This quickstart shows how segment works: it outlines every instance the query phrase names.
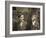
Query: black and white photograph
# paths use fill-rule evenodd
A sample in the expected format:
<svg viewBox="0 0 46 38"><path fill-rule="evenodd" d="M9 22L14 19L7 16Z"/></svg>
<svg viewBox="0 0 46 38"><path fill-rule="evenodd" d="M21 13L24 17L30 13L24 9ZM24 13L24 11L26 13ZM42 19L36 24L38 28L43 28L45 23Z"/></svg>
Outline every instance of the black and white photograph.
<svg viewBox="0 0 46 38"><path fill-rule="evenodd" d="M24 33L28 33L26 32L31 33L38 33L42 32L42 29L43 27L41 23L44 23L42 22L43 18L42 20L43 13L42 15L42 8L43 10L42 6L36 5L21 5L11 4L10 7L10 34L16 34L20 33L18 34ZM18 33L18 31L19 31L19 32Z"/></svg>
<svg viewBox="0 0 46 38"><path fill-rule="evenodd" d="M12 29L13 31L17 31L30 30L40 30L40 8L32 8L20 7L12 7Z"/></svg>

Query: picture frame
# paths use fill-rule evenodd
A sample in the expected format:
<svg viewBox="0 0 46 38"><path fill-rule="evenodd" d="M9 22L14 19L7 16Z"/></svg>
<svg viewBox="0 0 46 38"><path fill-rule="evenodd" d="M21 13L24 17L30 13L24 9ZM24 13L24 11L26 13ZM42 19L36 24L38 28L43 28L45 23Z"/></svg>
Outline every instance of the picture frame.
<svg viewBox="0 0 46 38"><path fill-rule="evenodd" d="M45 15L45 13L44 10L45 8L44 8L45 6L44 6L44 3L35 3L35 2L5 1L5 35L6 37L18 37L18 36L32 36L32 35L44 35L45 34L45 29L44 28L45 28L45 25L44 25L44 18L45 16L44 15ZM17 23L18 23L18 21L20 19L22 21L22 19L24 19L25 18L26 21L28 20L28 21L30 21L30 22L27 23L28 24L27 29L24 24L22 28L21 27L18 27L16 26L17 24L16 24L16 21L17 21ZM35 20L38 20L39 19L39 22L35 24L38 24L39 26L36 25L36 27L35 27L35 25L34 26L31 26L31 25L33 25L32 21L30 21L30 18L34 19L32 17L34 17L35 16ZM40 18L36 19L37 18L37 16ZM28 12L31 12L31 13L28 13ZM18 20L16 18L18 17ZM32 12L31 10L33 10ZM36 12L38 12L37 14ZM34 16L32 16L33 14ZM29 19L27 17L29 17ZM29 25L28 23L30 23ZM17 15L16 14L17 13ZM38 15L36 16L36 15ZM15 20L14 19L15 18ZM30 10L30 11L29 10ZM25 16L24 15L25 15ZM29 15L29 16L28 16ZM15 22L14 21L15 21ZM20 22L19 22L20 23ZM26 23L25 23L26 24ZM38 23L39 23L39 24ZM19 24L18 24L19 25ZM31 26L31 27L30 27ZM36 28L37 27L37 28ZM25 28L26 28L26 29Z"/></svg>

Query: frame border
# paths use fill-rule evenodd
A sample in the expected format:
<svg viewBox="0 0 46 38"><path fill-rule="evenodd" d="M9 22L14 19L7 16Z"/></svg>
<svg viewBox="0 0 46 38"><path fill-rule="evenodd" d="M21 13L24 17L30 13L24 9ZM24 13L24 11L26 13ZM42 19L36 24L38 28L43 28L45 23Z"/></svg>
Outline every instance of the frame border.
<svg viewBox="0 0 46 38"><path fill-rule="evenodd" d="M44 35L45 33L45 3L40 3L30 2L26 2L14 1L5 1L5 37L12 37L25 36L31 36L40 35ZM43 7L43 33L39 33L27 34L14 34L14 35L9 33L10 31L9 32L10 26L9 27L10 23L9 21L11 20L9 19L10 17L10 13L9 15L10 11L10 4L16 4L29 5L42 5Z"/></svg>

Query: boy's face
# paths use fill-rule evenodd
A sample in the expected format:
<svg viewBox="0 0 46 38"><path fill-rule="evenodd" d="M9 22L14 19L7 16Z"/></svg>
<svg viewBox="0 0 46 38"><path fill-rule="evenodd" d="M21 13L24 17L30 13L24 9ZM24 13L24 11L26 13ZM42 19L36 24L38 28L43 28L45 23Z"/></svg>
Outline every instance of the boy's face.
<svg viewBox="0 0 46 38"><path fill-rule="evenodd" d="M38 21L38 19L37 15L33 15L32 20L32 21L33 26L36 26Z"/></svg>
<svg viewBox="0 0 46 38"><path fill-rule="evenodd" d="M20 18L20 20L23 20L24 19L24 15L21 15Z"/></svg>

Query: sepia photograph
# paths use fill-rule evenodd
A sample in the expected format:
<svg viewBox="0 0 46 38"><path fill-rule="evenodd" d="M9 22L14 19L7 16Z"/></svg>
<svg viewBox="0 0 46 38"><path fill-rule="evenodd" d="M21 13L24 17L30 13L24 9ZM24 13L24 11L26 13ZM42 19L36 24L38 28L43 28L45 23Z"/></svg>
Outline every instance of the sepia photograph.
<svg viewBox="0 0 46 38"><path fill-rule="evenodd" d="M42 31L42 26L43 28L42 23L43 23L42 20L42 6L37 5L39 6L35 5L19 5L11 4L10 7L10 33L12 34L16 34L20 33L18 34L27 33L41 33Z"/></svg>
<svg viewBox="0 0 46 38"><path fill-rule="evenodd" d="M40 8L32 8L20 7L12 7L12 29L13 31L17 31L30 30L40 30Z"/></svg>

